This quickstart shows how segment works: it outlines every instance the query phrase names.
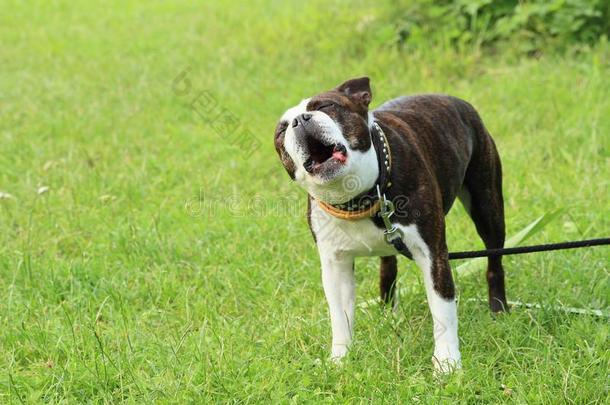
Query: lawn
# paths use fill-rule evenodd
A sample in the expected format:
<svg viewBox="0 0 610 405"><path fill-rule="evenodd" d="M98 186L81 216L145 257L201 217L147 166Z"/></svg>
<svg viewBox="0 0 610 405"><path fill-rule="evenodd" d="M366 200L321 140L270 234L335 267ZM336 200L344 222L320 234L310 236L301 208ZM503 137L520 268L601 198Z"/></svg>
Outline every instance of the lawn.
<svg viewBox="0 0 610 405"><path fill-rule="evenodd" d="M452 403L456 402L603 403L610 394L610 326L607 318L569 314L549 307L538 310L514 309L510 315L492 317L483 301L487 294L483 273L457 279L463 372L438 380L433 377L431 321L419 272L413 264L401 258L399 284L407 287L395 316L374 306L357 311L355 345L342 368L329 363L330 327L316 253L305 219L305 194L289 181L276 156L271 136L281 112L305 97L359 75L371 76L374 106L401 94L444 92L466 99L476 106L495 139L502 158L508 235L513 234L542 214L563 207L563 213L528 242L539 243L608 236L610 232L610 47L606 42L582 54L544 54L538 58L518 57L509 52L485 53L475 48L456 51L440 47L400 51L389 43L377 2L315 1L206 2L197 6L189 2L24 2L1 0L0 27L0 372L0 403L38 403L367 402ZM594 248L507 257L507 298L549 305L610 310L609 249ZM457 204L448 216L448 243L452 252L483 247L462 207ZM359 303L377 295L377 259L361 259L356 264Z"/></svg>

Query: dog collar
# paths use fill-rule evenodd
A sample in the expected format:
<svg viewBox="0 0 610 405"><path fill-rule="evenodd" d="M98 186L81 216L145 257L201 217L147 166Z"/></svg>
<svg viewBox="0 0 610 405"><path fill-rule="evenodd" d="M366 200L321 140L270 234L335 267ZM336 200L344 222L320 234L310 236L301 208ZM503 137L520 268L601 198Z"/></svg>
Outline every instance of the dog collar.
<svg viewBox="0 0 610 405"><path fill-rule="evenodd" d="M317 200L319 206L329 214L341 219L352 220L356 220L374 216L380 209L379 193L384 191L391 186L390 178L391 168L391 152L388 140L380 125L375 120L370 131L372 144L377 156L379 171L379 176L373 188L365 193L358 196L345 203L337 204L331 204Z"/></svg>

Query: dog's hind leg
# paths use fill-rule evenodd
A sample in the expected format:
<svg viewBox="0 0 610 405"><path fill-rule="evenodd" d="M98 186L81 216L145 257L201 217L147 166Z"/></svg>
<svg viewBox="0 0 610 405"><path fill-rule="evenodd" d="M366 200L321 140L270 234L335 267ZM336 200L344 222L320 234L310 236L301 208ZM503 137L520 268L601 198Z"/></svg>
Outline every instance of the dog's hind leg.
<svg viewBox="0 0 610 405"><path fill-rule="evenodd" d="M474 222L479 235L488 249L504 247L505 235L504 208L502 190L502 175L500 159L492 139L483 128L484 132L479 150L473 156L466 173L464 184L465 189L461 192L459 196ZM504 274L502 263L502 256L488 257L487 279L490 309L494 312L508 311L508 307L506 302Z"/></svg>
<svg viewBox="0 0 610 405"><path fill-rule="evenodd" d="M390 304L394 310L397 303L396 293L397 261L396 256L385 256L380 258L380 279L379 284L381 301L386 304Z"/></svg>

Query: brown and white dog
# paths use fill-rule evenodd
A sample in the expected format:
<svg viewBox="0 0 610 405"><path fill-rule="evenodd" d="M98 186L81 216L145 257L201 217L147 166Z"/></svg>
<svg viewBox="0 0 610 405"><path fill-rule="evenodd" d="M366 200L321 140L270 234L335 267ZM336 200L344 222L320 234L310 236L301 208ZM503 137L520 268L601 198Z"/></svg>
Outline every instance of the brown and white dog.
<svg viewBox="0 0 610 405"><path fill-rule="evenodd" d="M392 221L401 232L402 238L422 272L429 306L432 315L435 345L433 359L436 370L442 372L461 367L457 327L457 314L455 290L448 258L444 218L457 196L464 204L487 248L503 248L505 237L501 165L495 145L475 109L465 101L447 95L425 95L402 97L386 102L370 113L368 108L372 95L368 77L348 80L336 88L307 99L284 113L275 130L274 142L281 161L291 178L309 193L308 220L320 254L323 287L329 306L332 330L331 358L337 360L346 355L353 333L355 301L354 258L360 256L380 256L380 294L384 302L393 303L397 252L384 238L384 224L377 215L376 192L377 187L398 207ZM487 277L490 309L495 312L507 310L501 257L491 257L488 262Z"/></svg>

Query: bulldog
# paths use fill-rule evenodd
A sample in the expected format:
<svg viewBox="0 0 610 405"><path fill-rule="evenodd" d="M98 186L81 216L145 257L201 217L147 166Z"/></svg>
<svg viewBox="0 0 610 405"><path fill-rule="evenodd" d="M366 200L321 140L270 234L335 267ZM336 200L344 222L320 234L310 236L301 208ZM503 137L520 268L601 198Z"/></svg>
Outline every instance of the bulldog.
<svg viewBox="0 0 610 405"><path fill-rule="evenodd" d="M380 217L380 198L393 203L395 211L389 220L421 271L433 324L434 348L432 360L437 372L448 372L461 367L455 287L449 262L445 233L445 217L456 198L460 199L475 224L478 233L487 248L502 248L505 240L501 163L495 144L475 109L467 102L451 96L432 94L401 97L385 102L373 111L368 110L373 95L368 77L349 80L335 88L304 100L284 113L277 124L274 137L275 148L288 175L308 192L308 222L320 256L323 287L329 308L332 333L331 359L339 360L346 355L353 336L355 305L354 259L361 256L380 256L380 295L383 302L395 305L395 283L397 272L396 243L388 243L384 221ZM494 312L507 311L501 256L489 257L486 275L490 310Z"/></svg>

